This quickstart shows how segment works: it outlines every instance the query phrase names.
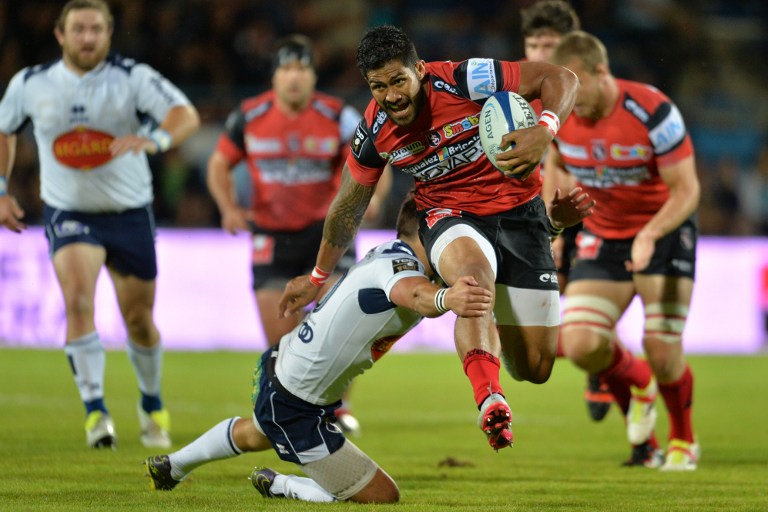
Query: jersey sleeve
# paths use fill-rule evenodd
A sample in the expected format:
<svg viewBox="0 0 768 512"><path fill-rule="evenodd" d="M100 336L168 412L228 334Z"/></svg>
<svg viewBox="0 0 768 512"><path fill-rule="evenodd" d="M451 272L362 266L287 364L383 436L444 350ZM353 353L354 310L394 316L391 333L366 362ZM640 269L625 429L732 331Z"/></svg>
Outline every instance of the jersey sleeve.
<svg viewBox="0 0 768 512"><path fill-rule="evenodd" d="M693 154L693 147L681 113L671 101L665 101L660 104L650 117L646 124L649 132L649 137L656 155L657 163L662 166L671 165Z"/></svg>
<svg viewBox="0 0 768 512"><path fill-rule="evenodd" d="M25 123L27 116L24 111L23 91L24 77L27 67L16 74L11 80L0 102L0 132L10 135L17 132Z"/></svg>
<svg viewBox="0 0 768 512"><path fill-rule="evenodd" d="M157 122L161 123L173 107L190 105L191 103L184 93L158 72L146 64L136 64L131 71L131 82L137 97L137 109L148 114Z"/></svg>
<svg viewBox="0 0 768 512"><path fill-rule="evenodd" d="M470 100L481 102L498 91L507 90L515 92L519 90L520 80L519 63L485 58L472 58L458 64L454 72L454 79L458 87Z"/></svg>
<svg viewBox="0 0 768 512"><path fill-rule="evenodd" d="M390 259L382 260L378 274L382 280L381 287L385 292L387 299L391 301L390 295L393 288L401 279L408 277L421 277L426 280L428 279L424 272L421 264L417 258L407 253L403 253L395 256Z"/></svg>
<svg viewBox="0 0 768 512"><path fill-rule="evenodd" d="M352 178L358 183L365 186L372 186L377 183L385 167L386 162L378 153L368 126L364 118L360 120L355 131L350 146L350 153L346 162L351 174Z"/></svg>
<svg viewBox="0 0 768 512"><path fill-rule="evenodd" d="M245 118L241 108L237 108L230 113L225 123L224 131L220 136L217 142L216 149L226 157L231 165L236 164L244 158L246 154L244 140Z"/></svg>

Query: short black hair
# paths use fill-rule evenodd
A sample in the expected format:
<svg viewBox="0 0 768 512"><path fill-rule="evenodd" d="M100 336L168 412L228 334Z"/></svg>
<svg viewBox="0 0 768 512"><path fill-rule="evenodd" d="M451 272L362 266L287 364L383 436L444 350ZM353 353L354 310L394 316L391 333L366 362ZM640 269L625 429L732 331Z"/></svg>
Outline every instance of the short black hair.
<svg viewBox="0 0 768 512"><path fill-rule="evenodd" d="M414 44L401 28L390 25L381 25L368 30L359 43L357 50L357 67L366 79L369 71L379 69L391 61L399 61L408 67L414 67L419 60Z"/></svg>
<svg viewBox="0 0 768 512"><path fill-rule="evenodd" d="M522 32L524 37L528 37L536 35L542 31L551 30L563 35L580 29L580 21L573 7L567 2L563 0L543 0L535 3L528 8L521 11L522 23Z"/></svg>
<svg viewBox="0 0 768 512"><path fill-rule="evenodd" d="M406 195L400 208L396 223L396 230L398 238L417 236L418 228L418 220L416 204L413 189L406 194Z"/></svg>
<svg viewBox="0 0 768 512"><path fill-rule="evenodd" d="M314 67L314 58L312 42L308 37L300 34L294 34L279 39L275 44L273 53L272 70L274 72L278 68L294 60L309 66Z"/></svg>

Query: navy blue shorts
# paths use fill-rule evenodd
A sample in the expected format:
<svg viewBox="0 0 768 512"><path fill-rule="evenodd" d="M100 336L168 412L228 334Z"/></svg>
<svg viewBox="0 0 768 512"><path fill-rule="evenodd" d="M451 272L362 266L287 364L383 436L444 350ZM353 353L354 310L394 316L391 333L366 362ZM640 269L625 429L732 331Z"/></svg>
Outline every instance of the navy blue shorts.
<svg viewBox="0 0 768 512"><path fill-rule="evenodd" d="M106 265L122 274L132 275L145 280L154 280L157 275L157 266L155 246L155 218L150 206L128 210L117 213L87 213L55 209L46 205L44 209L44 217L46 236L48 240L51 255L64 246L73 243L87 243L103 247L106 251Z"/></svg>
<svg viewBox="0 0 768 512"><path fill-rule="evenodd" d="M252 289L257 290L263 288L277 288L282 289L288 281L297 276L310 273L315 266L317 254L322 240L323 221L311 225L303 230L295 232L275 231L266 230L251 225L252 239L251 255L252 271ZM345 273L356 261L356 252L353 244L338 263L334 273Z"/></svg>
<svg viewBox="0 0 768 512"><path fill-rule="evenodd" d="M583 279L619 281L632 281L632 273L626 270L625 261L630 260L633 238L616 240L602 239L583 229L577 236L577 252L573 268L571 269L569 283ZM659 239L655 245L655 250L648 267L638 274L644 275L662 275L666 276L695 278L695 268L698 231L695 217L691 217L676 230Z"/></svg>
<svg viewBox="0 0 768 512"><path fill-rule="evenodd" d="M340 449L345 441L345 436L335 424L335 412L341 405L341 401L325 406L311 404L294 396L285 390L274 375L274 348L270 348L261 357L257 381L253 384L259 388L254 398L254 415L260 427L281 459L298 464L304 464L322 459Z"/></svg>
<svg viewBox="0 0 768 512"><path fill-rule="evenodd" d="M481 233L494 247L498 264L496 283L519 288L542 290L558 290L557 280L542 280L541 275L553 275L556 271L552 252L545 203L538 195L528 202L501 214L486 216L478 216L467 212L454 210L451 214L436 220L428 218L429 210L419 211L419 235L428 255L439 237L445 230L457 223L468 224Z"/></svg>

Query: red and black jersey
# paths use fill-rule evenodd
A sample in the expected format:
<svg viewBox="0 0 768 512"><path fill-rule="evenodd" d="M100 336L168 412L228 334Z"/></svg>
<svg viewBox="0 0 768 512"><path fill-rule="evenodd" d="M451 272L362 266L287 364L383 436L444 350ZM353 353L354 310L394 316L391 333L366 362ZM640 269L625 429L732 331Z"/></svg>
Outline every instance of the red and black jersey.
<svg viewBox="0 0 768 512"><path fill-rule="evenodd" d="M360 118L359 113L338 98L315 92L308 108L296 115L288 115L277 107L274 91L269 91L244 101L228 118L225 131L219 139L216 149L225 155L232 166L245 159L253 182L253 198L251 208L255 224L261 228L278 231L297 231L324 219L340 184L341 169L349 148L348 143Z"/></svg>
<svg viewBox="0 0 768 512"><path fill-rule="evenodd" d="M415 199L419 209L440 208L459 209L479 215L491 215L506 211L527 202L541 191L541 178L538 170L525 180L508 178L495 168L486 157L481 146L478 127L480 111L485 100L495 92L501 90L518 91L520 83L519 63L484 59L470 59L459 63L449 62L427 62L424 81L427 91L425 102L413 124L407 127L400 127L391 121L375 101L371 101L355 133L347 163L353 177L358 183L369 186L376 183L386 163L414 177L416 185Z"/></svg>
<svg viewBox="0 0 768 512"><path fill-rule="evenodd" d="M560 129L555 140L565 168L597 202L593 215L584 219L584 225L591 232L603 238L614 239L632 238L657 213L669 196L669 190L659 174L659 167L676 163L693 154L693 147L681 114L669 98L656 88L645 84L617 79L619 90L618 101L609 115L597 121L570 115Z"/></svg>

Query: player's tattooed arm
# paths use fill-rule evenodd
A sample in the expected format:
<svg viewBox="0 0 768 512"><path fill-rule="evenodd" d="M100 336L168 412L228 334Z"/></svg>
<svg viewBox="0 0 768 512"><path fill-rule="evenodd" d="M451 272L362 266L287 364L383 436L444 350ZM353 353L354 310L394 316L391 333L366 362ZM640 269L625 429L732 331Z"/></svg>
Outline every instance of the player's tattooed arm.
<svg viewBox="0 0 768 512"><path fill-rule="evenodd" d="M330 208L324 224L323 238L331 246L337 248L347 248L352 242L362 222L363 216L375 191L375 186L364 186L355 181L351 176L347 167L345 165L342 175L340 188Z"/></svg>

